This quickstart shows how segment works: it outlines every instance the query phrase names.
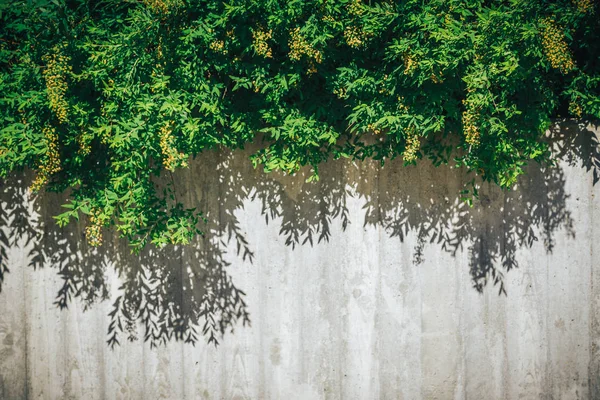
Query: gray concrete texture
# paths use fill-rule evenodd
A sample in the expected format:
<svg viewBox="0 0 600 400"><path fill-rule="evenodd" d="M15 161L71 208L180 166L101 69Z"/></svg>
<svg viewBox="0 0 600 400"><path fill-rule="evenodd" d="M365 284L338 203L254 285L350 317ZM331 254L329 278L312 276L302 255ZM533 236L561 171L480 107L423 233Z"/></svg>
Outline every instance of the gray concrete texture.
<svg viewBox="0 0 600 400"><path fill-rule="evenodd" d="M381 166L374 162L334 161L322 166L318 183L305 183L306 171L293 177L253 170L246 151L206 153L172 178L178 199L206 211L206 235L190 246L146 250L140 256L131 255L126 243L107 233L103 247L91 250L83 238L85 220L60 230L52 220L66 196L47 193L34 198L27 192L27 174L3 182L0 198L0 254L5 266L0 302L0 399L600 399L600 220L600 185L594 185L600 171L599 129L568 121L557 124L548 134L559 163L554 167L531 166L514 190L505 192L485 183L472 209L461 201L459 192L471 178L456 169L431 167L427 162L406 169L397 161ZM195 345L175 340L177 325L198 321ZM202 331L208 317L207 335L214 331L220 346L208 345ZM120 327L119 344L111 348L107 342Z"/></svg>

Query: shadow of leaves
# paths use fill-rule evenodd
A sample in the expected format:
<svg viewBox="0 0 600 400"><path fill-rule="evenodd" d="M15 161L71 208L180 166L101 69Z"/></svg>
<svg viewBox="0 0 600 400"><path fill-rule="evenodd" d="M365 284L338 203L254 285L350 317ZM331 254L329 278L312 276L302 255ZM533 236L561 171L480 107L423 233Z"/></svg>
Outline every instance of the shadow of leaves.
<svg viewBox="0 0 600 400"><path fill-rule="evenodd" d="M390 238L415 243L412 259L415 268L427 262L425 246L438 246L453 257L466 250L473 288L481 293L490 283L506 296L505 274L518 266L518 250L528 249L541 239L547 252L552 252L556 233L563 228L570 237L575 237L574 223L567 205L565 166L579 166L592 174L593 183L597 183L600 164L600 147L593 126L563 120L550 131L549 140L559 162L553 166L530 165L515 190L503 191L493 185L484 184L472 208L462 201L460 191L470 179L463 171L446 168L435 168L425 161L417 167L403 167L396 159L382 167L376 162L336 161L321 166L319 183L305 183L307 173L290 176L280 173L265 174L253 168L248 161L249 150L233 152L225 150L205 153L186 170L178 172L174 187L177 198L187 206L202 209L208 222L203 228L205 234L190 245L146 249L137 255L131 254L127 243L107 231L103 247L91 249L84 240L85 219L64 229L59 229L50 217L66 201L64 195L46 193L34 199L29 198L27 173L2 182L0 201L0 285L11 268L9 255L28 249L30 266L36 268L47 266L57 270L62 282L54 304L65 309L75 297L86 309L100 301L110 300L108 343L112 346L119 344L123 335L130 341L142 338L153 346L177 339L194 344L203 336L216 345L227 332L234 332L238 324L249 325L251 320L244 292L236 286L228 271L236 254L240 263L254 263L254 252L239 216L247 204L258 201L265 224L278 224L280 234L291 250L299 246L314 246L330 240L335 222L344 230L353 222L384 231ZM363 221L352 221L348 204L351 199L362 202ZM112 292L110 283L118 285Z"/></svg>

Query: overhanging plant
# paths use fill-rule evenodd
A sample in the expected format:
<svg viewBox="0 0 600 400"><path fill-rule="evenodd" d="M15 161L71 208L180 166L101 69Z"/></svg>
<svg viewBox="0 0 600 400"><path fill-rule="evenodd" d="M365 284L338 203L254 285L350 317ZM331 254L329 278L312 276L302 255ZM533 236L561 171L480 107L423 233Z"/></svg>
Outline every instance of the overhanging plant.
<svg viewBox="0 0 600 400"><path fill-rule="evenodd" d="M59 226L87 214L86 238L90 245L101 246L104 229L115 228L137 252L150 242L157 245L189 243L201 230L202 213L178 203L170 186L158 191L154 183L160 176L188 166L190 159L216 147L240 148L260 140L260 150L254 153L251 160L267 172L278 169L292 174L305 165L313 168L309 180L318 179L318 166L326 160L342 158L388 160L401 156L407 165L422 162L463 167L483 181L492 181L504 188L512 187L528 162L552 163L544 135L553 117L600 118L600 11L592 0L434 1L258 1L242 0L220 1L157 0L127 1L8 1L0 4L0 178L27 167L36 171L30 190L68 191L70 201L55 213Z"/></svg>

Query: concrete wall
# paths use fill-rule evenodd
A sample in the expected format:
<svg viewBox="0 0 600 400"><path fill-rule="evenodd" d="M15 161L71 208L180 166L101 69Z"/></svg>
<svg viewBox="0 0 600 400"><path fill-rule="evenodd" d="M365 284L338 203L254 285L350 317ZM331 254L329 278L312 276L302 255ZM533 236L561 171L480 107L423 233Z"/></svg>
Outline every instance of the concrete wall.
<svg viewBox="0 0 600 400"><path fill-rule="evenodd" d="M306 184L303 176L289 177L252 170L246 152L207 154L173 179L178 198L207 212L206 235L191 247L151 249L137 257L130 254L125 243L109 235L99 250L89 249L83 241L84 222L59 230L51 219L65 198L47 193L32 200L26 191L27 175L3 182L0 198L0 257L7 268L0 296L0 398L5 399L434 399L600 399L600 185L594 186L600 167L597 128L560 124L549 133L560 164L553 168L531 167L515 191L503 192L486 184L472 209L460 201L459 191L469 178L458 170L423 166L403 168L393 161L382 168L374 163L331 162L322 168L320 183ZM199 321L195 346L173 339L194 321ZM208 316L207 335L214 329L220 346L208 345L201 331ZM113 349L106 342L122 330ZM144 343L146 325L151 338ZM161 337L174 336L161 345Z"/></svg>

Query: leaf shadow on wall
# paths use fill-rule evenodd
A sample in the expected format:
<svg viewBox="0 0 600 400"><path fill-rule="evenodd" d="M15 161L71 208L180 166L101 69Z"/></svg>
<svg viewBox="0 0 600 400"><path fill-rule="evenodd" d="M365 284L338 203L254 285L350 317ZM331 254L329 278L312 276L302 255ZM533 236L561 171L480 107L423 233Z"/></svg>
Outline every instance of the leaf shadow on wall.
<svg viewBox="0 0 600 400"><path fill-rule="evenodd" d="M90 249L84 237L85 220L60 230L51 218L65 201L65 197L48 193L41 195L33 202L28 201L26 175L3 182L0 205L0 282L12 267L8 256L18 248L29 250L29 267L55 267L62 282L55 301L58 307L65 308L73 298L79 299L85 309L100 301L112 301L107 343L115 346L123 336L132 341L141 337L153 346L174 339L194 343L202 336L215 345L224 334L251 321L243 290L235 285L228 271L232 259L252 263L255 256L238 216L247 201L258 201L266 224L278 224L280 234L292 249L298 246L316 246L331 239L333 223L340 223L343 230L353 222L382 229L391 237L403 243L410 234L418 238L411 258L415 267L428 261L424 256L424 246L436 245L453 256L460 251L468 251L469 269L474 289L481 293L490 281L502 295L507 293L503 275L518 265L517 250L530 248L541 239L547 252L553 250L555 233L563 228L571 237L576 235L567 205L568 195L565 191L565 172L560 166L550 167L530 166L515 191L503 191L492 185L483 185L473 208L460 200L460 191L467 178L462 172L445 167L435 168L425 161L417 167L402 167L399 161L388 162L383 169L374 162L331 161L320 168L320 182L307 184L302 174L292 177L276 173L266 174L252 168L248 160L249 151L240 152L218 151L204 154L186 170L176 173L176 195L185 205L202 209L209 221L203 230L207 233L190 246L168 246L162 249L148 248L138 255L131 254L126 242L113 236L106 229L104 246ZM600 149L597 137L591 128L568 121L557 125L551 133L552 148L564 165L583 167L591 173L594 185L600 173ZM364 220L352 222L347 202L356 197L363 203ZM111 295L110 285L117 281L120 289ZM112 281L111 274L121 279Z"/></svg>

